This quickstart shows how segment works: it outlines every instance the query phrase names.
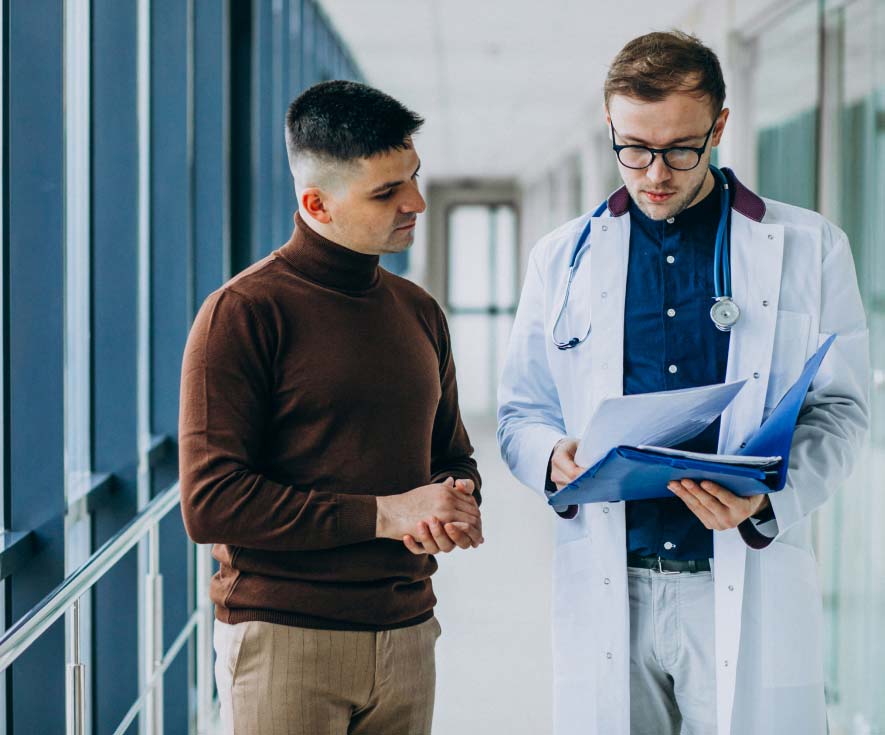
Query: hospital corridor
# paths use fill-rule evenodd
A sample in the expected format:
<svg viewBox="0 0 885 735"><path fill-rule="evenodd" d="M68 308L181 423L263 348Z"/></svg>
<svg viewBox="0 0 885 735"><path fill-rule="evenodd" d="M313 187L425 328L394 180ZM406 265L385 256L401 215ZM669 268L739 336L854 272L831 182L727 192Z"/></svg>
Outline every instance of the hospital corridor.
<svg viewBox="0 0 885 735"><path fill-rule="evenodd" d="M885 0L671 0L666 3L490 0L0 0L0 365L0 735L639 735L885 735Z"/></svg>

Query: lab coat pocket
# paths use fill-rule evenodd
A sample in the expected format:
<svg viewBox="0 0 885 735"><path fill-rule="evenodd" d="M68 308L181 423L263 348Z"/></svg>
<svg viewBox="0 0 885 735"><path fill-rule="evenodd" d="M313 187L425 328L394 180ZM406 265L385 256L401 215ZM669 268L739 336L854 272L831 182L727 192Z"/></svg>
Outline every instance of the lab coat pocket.
<svg viewBox="0 0 885 735"><path fill-rule="evenodd" d="M776 540L762 552L761 612L762 684L766 687L806 686L823 681L822 630L822 602L817 576L817 564L811 552Z"/></svg>
<svg viewBox="0 0 885 735"><path fill-rule="evenodd" d="M811 320L807 313L778 311L769 379L764 407L768 409L773 408L799 377L805 364Z"/></svg>

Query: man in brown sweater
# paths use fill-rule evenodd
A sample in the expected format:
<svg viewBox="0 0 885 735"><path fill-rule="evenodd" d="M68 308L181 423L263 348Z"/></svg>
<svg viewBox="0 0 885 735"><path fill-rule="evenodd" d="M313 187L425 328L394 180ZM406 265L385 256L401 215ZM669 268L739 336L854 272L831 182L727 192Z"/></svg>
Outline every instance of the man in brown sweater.
<svg viewBox="0 0 885 735"><path fill-rule="evenodd" d="M480 480L459 411L450 339L443 311L423 289L378 267L380 254L402 251L412 243L416 216L426 208L416 183L419 161L411 139L424 121L384 93L352 82L328 82L310 88L290 105L286 121L286 142L299 205L291 240L210 295L197 316L187 343L182 372L180 431L181 508L188 533L196 543L211 543L220 568L210 584L216 611L216 672L223 722L229 732L283 731L290 734L417 735L430 732L435 681L434 646L439 633L430 578L437 566L433 553L477 546L483 541L479 505Z"/></svg>

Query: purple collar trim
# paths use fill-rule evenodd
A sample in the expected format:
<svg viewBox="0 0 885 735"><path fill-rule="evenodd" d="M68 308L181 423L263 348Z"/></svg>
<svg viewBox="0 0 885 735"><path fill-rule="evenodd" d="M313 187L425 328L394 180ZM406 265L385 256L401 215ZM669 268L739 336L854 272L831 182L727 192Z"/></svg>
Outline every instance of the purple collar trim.
<svg viewBox="0 0 885 735"><path fill-rule="evenodd" d="M733 192L732 197L732 208L748 218L761 223L766 211L766 206L763 200L756 194L746 187L738 180L733 171L729 168L723 168L722 170L726 177Z"/></svg>
<svg viewBox="0 0 885 735"><path fill-rule="evenodd" d="M613 217L618 217L628 212L630 199L626 186L623 186L609 196L608 203L608 208Z"/></svg>
<svg viewBox="0 0 885 735"><path fill-rule="evenodd" d="M765 202L757 195L742 184L737 178L732 170L724 167L722 170L729 182L732 192L732 208L748 218L761 223L766 211ZM608 197L608 208L614 218L621 216L629 212L630 195L624 185Z"/></svg>

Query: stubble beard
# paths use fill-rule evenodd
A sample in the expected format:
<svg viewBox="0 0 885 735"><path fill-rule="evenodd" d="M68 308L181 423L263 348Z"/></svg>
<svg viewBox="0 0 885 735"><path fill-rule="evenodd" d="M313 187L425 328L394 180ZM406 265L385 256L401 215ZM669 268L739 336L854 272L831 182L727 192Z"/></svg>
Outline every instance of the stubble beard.
<svg viewBox="0 0 885 735"><path fill-rule="evenodd" d="M698 195L702 188L706 179L706 171L705 174L700 180L696 187L672 204L670 209L664 212L659 209L655 210L649 209L647 203L637 196L633 196L633 199L642 213L646 215L649 219L656 221L660 221L677 216L682 213L688 208Z"/></svg>

